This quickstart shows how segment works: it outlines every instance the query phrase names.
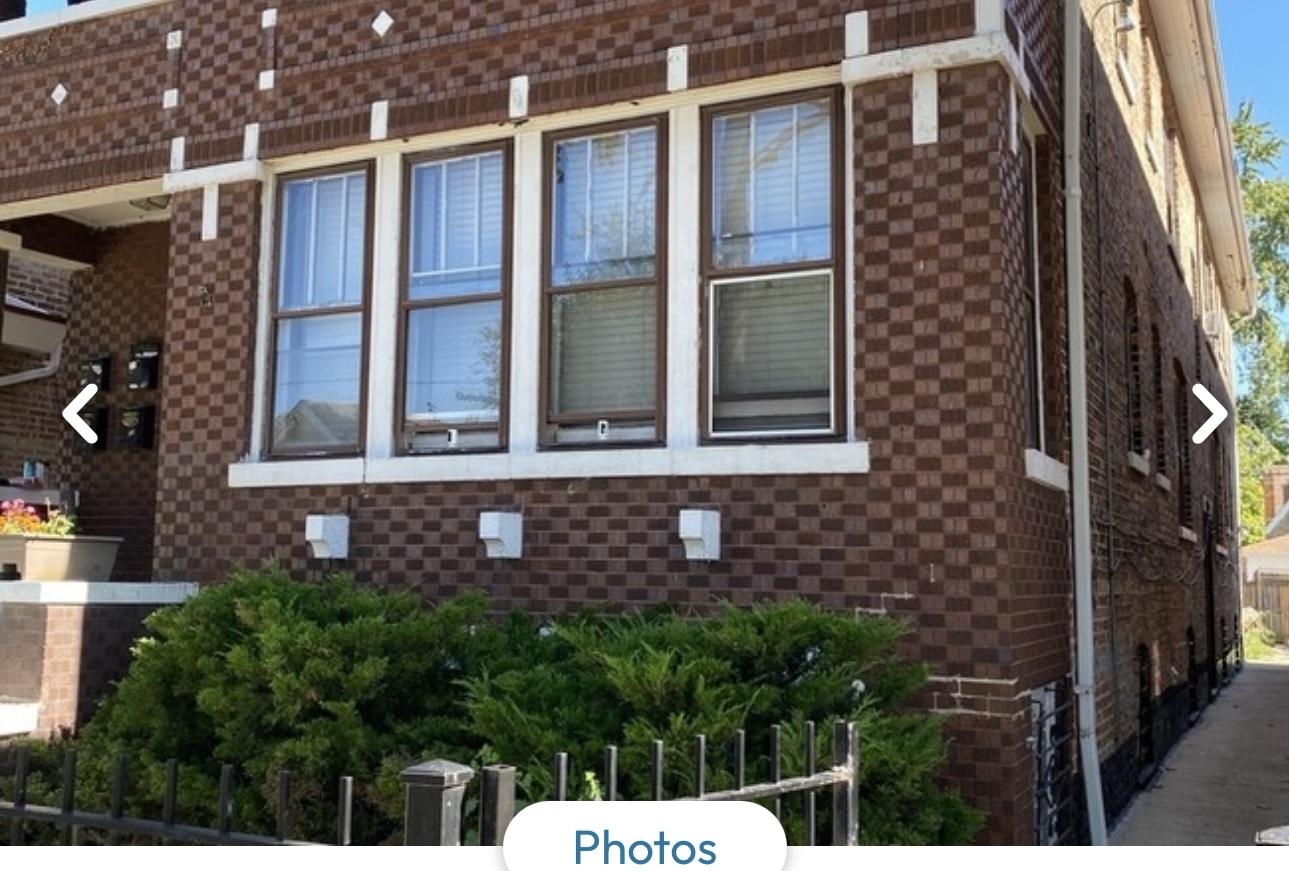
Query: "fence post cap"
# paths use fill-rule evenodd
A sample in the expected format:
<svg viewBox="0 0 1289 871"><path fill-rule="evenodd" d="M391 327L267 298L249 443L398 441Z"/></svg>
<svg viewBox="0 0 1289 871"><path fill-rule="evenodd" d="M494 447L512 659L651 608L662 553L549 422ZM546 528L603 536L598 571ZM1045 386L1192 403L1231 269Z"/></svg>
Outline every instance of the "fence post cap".
<svg viewBox="0 0 1289 871"><path fill-rule="evenodd" d="M408 767L402 771L400 776L403 784L413 786L423 786L441 788L447 788L465 785L473 778L474 772L471 767L445 760L434 760Z"/></svg>

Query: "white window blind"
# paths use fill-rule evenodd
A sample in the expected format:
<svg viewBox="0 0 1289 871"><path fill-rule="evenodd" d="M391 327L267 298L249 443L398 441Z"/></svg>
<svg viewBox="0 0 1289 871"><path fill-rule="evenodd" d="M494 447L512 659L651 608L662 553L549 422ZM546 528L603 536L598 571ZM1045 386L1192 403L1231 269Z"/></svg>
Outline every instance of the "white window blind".
<svg viewBox="0 0 1289 871"><path fill-rule="evenodd" d="M325 176L286 180L282 186L279 237L279 262L276 312L272 449L293 452L329 452L356 449L360 443L364 295L367 263L367 173L361 170Z"/></svg>
<svg viewBox="0 0 1289 871"><path fill-rule="evenodd" d="M556 295L552 305L550 333L551 373L550 395L552 412L557 415L600 414L624 411L648 411L654 407L657 353L657 304L655 287L649 286Z"/></svg>
<svg viewBox="0 0 1289 871"><path fill-rule="evenodd" d="M650 277L655 275L657 154L656 128L649 127L559 141L555 146L553 214L552 283L561 286Z"/></svg>
<svg viewBox="0 0 1289 871"><path fill-rule="evenodd" d="M832 273L818 272L798 276L718 282L713 288L714 375L713 424L714 431L758 431L793 428L826 429L831 425L832 345L831 337Z"/></svg>
<svg viewBox="0 0 1289 871"><path fill-rule="evenodd" d="M718 116L713 124L713 257L717 269L827 260L832 257L832 124L829 99Z"/></svg>
<svg viewBox="0 0 1289 871"><path fill-rule="evenodd" d="M503 160L499 151L449 160L418 164L412 171L409 298L414 300L500 292L503 236Z"/></svg>
<svg viewBox="0 0 1289 871"><path fill-rule="evenodd" d="M366 173L357 172L343 175L289 181L284 186L278 304L279 311L361 304L364 286L366 207Z"/></svg>

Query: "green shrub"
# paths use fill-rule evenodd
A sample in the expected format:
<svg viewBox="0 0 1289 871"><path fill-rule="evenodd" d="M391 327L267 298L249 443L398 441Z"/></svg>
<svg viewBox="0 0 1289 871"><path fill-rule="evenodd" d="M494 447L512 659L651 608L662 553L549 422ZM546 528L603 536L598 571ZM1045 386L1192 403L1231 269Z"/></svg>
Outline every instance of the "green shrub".
<svg viewBox="0 0 1289 871"><path fill-rule="evenodd" d="M342 774L355 777L355 841L375 844L399 837L403 802L397 774L408 764L439 757L476 765L502 761L519 766L521 801L550 798L555 752L569 752L574 798L600 798L605 745L620 744L620 798L648 798L651 741L665 740L667 795L687 795L694 787L693 741L701 733L709 738L708 790L732 785L725 751L738 729L747 730L748 782L767 777L770 726L783 723L783 772L789 777L804 770L804 721L819 723L816 754L821 766L831 763L831 723L840 717L857 719L861 733L861 835L869 843L969 843L981 816L932 780L945 752L938 719L906 709L926 674L894 652L905 628L884 618L856 620L799 602L744 609L729 607L703 619L660 610L627 618L588 613L559 619L546 628L519 613L497 621L483 597L464 596L427 609L417 596L361 588L339 576L318 584L298 583L277 568L242 573L148 619L149 637L138 644L130 671L77 741L81 762L80 804L106 806L112 760L120 753L131 758L131 814L157 817L168 758L181 764L180 820L197 825L214 824L221 762L238 766L237 828L272 832L279 771L293 771L293 837L324 841L334 837L337 783ZM785 800L791 836L801 837L800 798Z"/></svg>

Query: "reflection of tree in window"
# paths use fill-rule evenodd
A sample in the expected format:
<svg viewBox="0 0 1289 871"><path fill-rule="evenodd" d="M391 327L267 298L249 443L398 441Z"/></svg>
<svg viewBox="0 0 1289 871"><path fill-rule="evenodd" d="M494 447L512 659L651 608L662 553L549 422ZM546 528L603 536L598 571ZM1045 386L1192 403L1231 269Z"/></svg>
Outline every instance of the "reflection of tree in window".
<svg viewBox="0 0 1289 871"><path fill-rule="evenodd" d="M441 437L448 430L467 429L477 432L472 447L496 447L500 442L503 295L505 155L500 149L416 163L412 167L408 228L409 276L405 292L406 377L404 387L405 428L413 434L412 449L450 447ZM416 432L440 432L438 440L417 441Z"/></svg>
<svg viewBox="0 0 1289 871"><path fill-rule="evenodd" d="M711 146L708 257L710 431L715 435L796 432L826 433L836 428L836 347L835 340L836 274L833 209L834 99L824 98L712 114L709 124Z"/></svg>
<svg viewBox="0 0 1289 871"><path fill-rule="evenodd" d="M360 444L362 350L364 325L363 302L367 269L367 170L283 179L280 196L278 264L274 313L274 362L272 452L326 452L356 450Z"/></svg>

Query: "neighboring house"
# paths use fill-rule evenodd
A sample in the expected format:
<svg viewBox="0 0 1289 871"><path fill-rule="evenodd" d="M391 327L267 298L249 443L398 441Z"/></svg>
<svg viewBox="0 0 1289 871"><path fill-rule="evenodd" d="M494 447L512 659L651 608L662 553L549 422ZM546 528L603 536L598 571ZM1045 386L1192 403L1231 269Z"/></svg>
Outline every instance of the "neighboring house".
<svg viewBox="0 0 1289 871"><path fill-rule="evenodd" d="M1263 477L1265 540L1240 548L1241 603L1263 613L1269 629L1281 642L1289 638L1289 464L1269 467Z"/></svg>
<svg viewBox="0 0 1289 871"><path fill-rule="evenodd" d="M1074 582L1096 598L1078 621L1095 641L1097 741L1092 741L1112 818L1211 696L1237 620L1231 425L1196 447L1189 436L1209 414L1190 393L1198 381L1228 406L1233 393L1230 318L1250 310L1253 293L1210 2L1153 0L1135 5L1136 29L1120 29L1120 4L1083 3L1081 174L1083 288L1067 294L1064 143L1062 7L1051 0L853 0L806 3L512 0L484 3L93 0L63 14L0 23L0 226L11 275L37 254L69 275L70 303L57 397L71 399L88 360L110 356L105 448L87 452L62 428L45 451L57 482L79 487L87 529L126 536L121 577L215 582L234 565L274 558L299 571L313 566L303 533L307 514L348 514L349 557L329 564L374 585L418 590L430 601L474 588L535 611L802 596L832 608L908 619L908 651L932 667L926 703L948 714L950 779L989 814L988 842L1050 842L1082 829L1074 718ZM719 512L719 558L688 560L677 517L685 508ZM522 513L521 555L492 559L479 539L481 512ZM156 445L123 445L118 420L155 407ZM131 354L159 345L159 381L128 387ZM1082 299L1087 342L1069 346L1069 298ZM1090 505L1078 484L1083 448L1090 455ZM1068 414L1086 374L1086 417Z"/></svg>

